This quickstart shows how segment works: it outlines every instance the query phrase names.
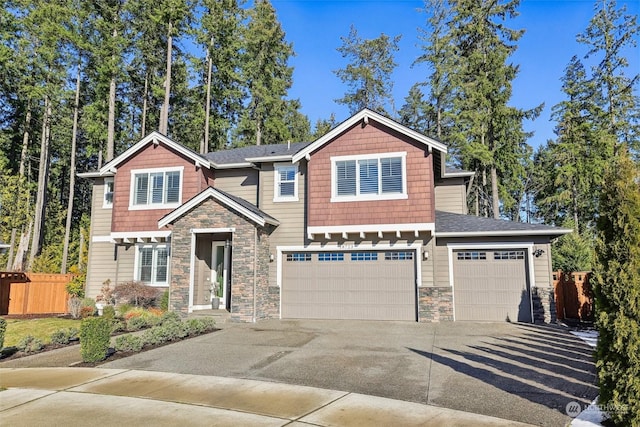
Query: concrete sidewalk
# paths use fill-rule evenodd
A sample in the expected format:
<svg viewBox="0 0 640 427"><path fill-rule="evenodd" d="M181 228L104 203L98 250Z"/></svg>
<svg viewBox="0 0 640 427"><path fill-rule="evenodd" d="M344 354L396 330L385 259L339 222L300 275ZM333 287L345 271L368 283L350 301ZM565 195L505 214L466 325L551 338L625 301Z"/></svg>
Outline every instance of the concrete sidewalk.
<svg viewBox="0 0 640 427"><path fill-rule="evenodd" d="M0 418L4 425L39 426L51 425L84 426L88 424L108 426L138 425L173 426L177 425L268 426L391 426L527 426L513 421L432 406L333 390L233 378L116 369L62 368L2 368L0 372L0 395Z"/></svg>

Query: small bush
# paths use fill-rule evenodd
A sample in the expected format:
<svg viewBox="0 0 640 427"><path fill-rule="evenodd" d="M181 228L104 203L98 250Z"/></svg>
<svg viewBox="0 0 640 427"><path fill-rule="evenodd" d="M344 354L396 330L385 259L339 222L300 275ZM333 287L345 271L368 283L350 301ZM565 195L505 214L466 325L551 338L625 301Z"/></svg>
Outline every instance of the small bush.
<svg viewBox="0 0 640 427"><path fill-rule="evenodd" d="M83 362L97 362L105 359L109 346L110 341L111 325L110 321L101 317L92 317L81 320L80 335L81 354Z"/></svg>
<svg viewBox="0 0 640 427"><path fill-rule="evenodd" d="M120 303L122 304L118 304L116 308L116 311L119 316L123 316L130 311L133 307L133 305L128 303Z"/></svg>
<svg viewBox="0 0 640 427"><path fill-rule="evenodd" d="M5 319L0 318L0 349L4 347L4 340L5 336L6 328L7 323Z"/></svg>
<svg viewBox="0 0 640 427"><path fill-rule="evenodd" d="M19 341L16 347L21 351L28 353L38 352L44 348L44 343L39 339L30 335L27 335Z"/></svg>
<svg viewBox="0 0 640 427"><path fill-rule="evenodd" d="M167 322L177 321L181 321L181 319L180 315L176 312L170 311L172 312L167 312L163 314L161 320L160 324L163 324Z"/></svg>
<svg viewBox="0 0 640 427"><path fill-rule="evenodd" d="M72 297L79 298L84 298L85 294L85 287L86 275L82 274L83 275L78 275L73 278L66 286L66 290L68 294Z"/></svg>
<svg viewBox="0 0 640 427"><path fill-rule="evenodd" d="M68 309L70 314L74 319L78 319L79 318L81 314L82 304L82 299L77 297L73 297L69 299L68 304Z"/></svg>
<svg viewBox="0 0 640 427"><path fill-rule="evenodd" d="M145 328L149 326L149 325L147 321L144 317L138 316L133 316L135 317L130 317L126 322L126 330L129 331L137 331Z"/></svg>
<svg viewBox="0 0 640 427"><path fill-rule="evenodd" d="M94 307L86 306L82 306L80 312L80 317L84 319L85 318L93 316L95 313L95 309Z"/></svg>
<svg viewBox="0 0 640 427"><path fill-rule="evenodd" d="M126 329L126 325L122 320L118 319L112 319L111 324L111 334L127 330Z"/></svg>
<svg viewBox="0 0 640 427"><path fill-rule="evenodd" d="M103 307L103 317L110 320L114 318L115 316L115 307L112 305L107 305Z"/></svg>
<svg viewBox="0 0 640 427"><path fill-rule="evenodd" d="M215 329L215 320L212 318L193 318L195 319L190 319L185 322L185 328L189 335L198 335Z"/></svg>
<svg viewBox="0 0 640 427"><path fill-rule="evenodd" d="M160 309L165 312L168 311L169 307L169 291L167 290L163 292L163 293L160 300Z"/></svg>
<svg viewBox="0 0 640 427"><path fill-rule="evenodd" d="M139 352L143 347L144 343L142 337L128 334L117 337L115 341L115 350L125 352Z"/></svg>
<svg viewBox="0 0 640 427"><path fill-rule="evenodd" d="M159 296L159 292L157 288L143 284L144 283L133 281L126 282L116 285L113 294L117 302L133 304L135 306L144 307L146 308L155 306Z"/></svg>
<svg viewBox="0 0 640 427"><path fill-rule="evenodd" d="M77 328L71 328L67 329L61 329L56 331L52 333L50 339L53 344L65 345L70 343L69 342L77 337L79 332Z"/></svg>

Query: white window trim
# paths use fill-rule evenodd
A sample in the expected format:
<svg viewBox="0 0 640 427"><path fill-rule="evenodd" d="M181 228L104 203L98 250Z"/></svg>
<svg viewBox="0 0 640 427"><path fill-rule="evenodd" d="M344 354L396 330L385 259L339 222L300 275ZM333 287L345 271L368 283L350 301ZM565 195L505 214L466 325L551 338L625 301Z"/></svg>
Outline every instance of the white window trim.
<svg viewBox="0 0 640 427"><path fill-rule="evenodd" d="M171 257L169 247L167 244L161 243L163 244L139 244L135 245L134 262L134 280L139 281L147 285L157 287L165 287L169 285L170 281L170 271ZM157 282L153 281L155 274L157 266L157 253L155 250L153 255L152 276L151 274L152 280L151 282L142 282L140 279L140 248L148 248L162 248L168 248L167 261L167 278L165 282Z"/></svg>
<svg viewBox="0 0 640 427"><path fill-rule="evenodd" d="M389 153L381 153L331 157L331 197L330 202L374 201L381 200L393 200L408 199L407 191L406 152L391 152ZM360 182L359 165L358 161L363 160L374 159L379 160L385 158L394 158L401 157L402 173L402 183L403 187L401 193L377 194L369 194L350 196L341 196L337 195L336 164L339 161L356 161L356 191L359 192ZM381 180L382 174L379 168L378 173L378 179ZM381 191L380 185L378 190Z"/></svg>
<svg viewBox="0 0 640 427"><path fill-rule="evenodd" d="M103 190L103 205L102 207L106 209L111 209L113 208L113 204L115 193L114 178L112 177L108 177L104 179ZM112 189L112 199L110 203L107 202L107 193L108 183L111 183Z"/></svg>
<svg viewBox="0 0 640 427"><path fill-rule="evenodd" d="M178 167L155 168L131 170L129 201L129 210L144 210L167 209L174 209L178 207L182 204L182 194L184 186L184 166ZM135 186L135 176L139 174L164 173L169 172L176 172L176 171L180 173L180 186L178 196L178 202L174 203L150 204L138 205L134 204Z"/></svg>
<svg viewBox="0 0 640 427"><path fill-rule="evenodd" d="M274 193L273 202L292 202L299 201L298 190L298 185L299 181L298 176L298 165L289 163L284 163L280 164L274 164ZM279 184L280 184L280 180L279 169L292 168L292 166L295 170L294 181L294 196L281 196Z"/></svg>

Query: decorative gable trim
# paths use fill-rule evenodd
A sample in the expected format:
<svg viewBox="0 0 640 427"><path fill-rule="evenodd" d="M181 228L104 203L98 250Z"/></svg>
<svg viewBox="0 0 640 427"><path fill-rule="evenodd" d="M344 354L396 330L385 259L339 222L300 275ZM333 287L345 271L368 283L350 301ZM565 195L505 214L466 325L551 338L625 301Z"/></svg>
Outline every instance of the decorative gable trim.
<svg viewBox="0 0 640 427"><path fill-rule="evenodd" d="M158 227L161 228L171 224L181 216L210 198L211 198L232 209L248 218L253 222L261 226L266 224L279 225L279 222L267 215L261 215L257 209L253 210L246 207L216 189L212 187L209 187L198 194L178 208L166 215L158 221Z"/></svg>
<svg viewBox="0 0 640 427"><path fill-rule="evenodd" d="M292 156L292 162L296 163L304 158L308 159L311 154L356 124L361 122L366 125L373 120L402 134L426 146L430 153L433 148L446 154L447 148L445 145L438 141L421 134L397 122L365 108L330 131L326 134Z"/></svg>
<svg viewBox="0 0 640 427"><path fill-rule="evenodd" d="M159 145L161 143L189 159L198 167L211 168L211 163L205 158L191 150L163 135L155 131L145 137L121 154L101 168L99 172L100 176L116 173L117 167L149 144Z"/></svg>

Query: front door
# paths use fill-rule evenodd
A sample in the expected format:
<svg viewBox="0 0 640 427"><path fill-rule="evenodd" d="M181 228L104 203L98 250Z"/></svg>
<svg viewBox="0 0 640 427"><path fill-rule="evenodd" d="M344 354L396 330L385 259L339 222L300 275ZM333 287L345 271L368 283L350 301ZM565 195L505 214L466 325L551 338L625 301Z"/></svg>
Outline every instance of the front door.
<svg viewBox="0 0 640 427"><path fill-rule="evenodd" d="M220 308L227 308L228 276L229 256L228 252L229 242L224 242L214 241L212 246L211 281L213 284L213 292L212 297L216 296L220 298Z"/></svg>

